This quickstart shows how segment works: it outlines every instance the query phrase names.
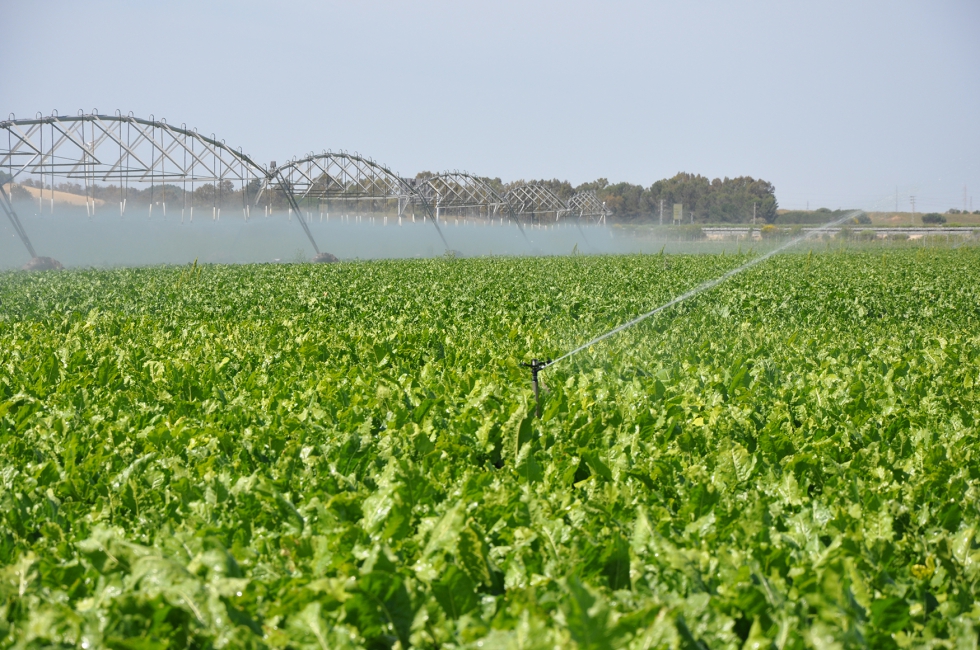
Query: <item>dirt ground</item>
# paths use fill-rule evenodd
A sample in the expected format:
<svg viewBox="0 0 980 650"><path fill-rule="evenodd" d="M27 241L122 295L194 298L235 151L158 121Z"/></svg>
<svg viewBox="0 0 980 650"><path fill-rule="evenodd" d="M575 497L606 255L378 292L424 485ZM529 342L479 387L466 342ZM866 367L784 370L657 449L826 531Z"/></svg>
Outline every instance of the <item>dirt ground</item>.
<svg viewBox="0 0 980 650"><path fill-rule="evenodd" d="M54 190L53 195L55 205L62 204L77 206L84 206L88 198L83 195L80 195ZM42 192L40 188L25 186L20 186L25 190L36 200ZM44 189L41 197L45 203L45 207L49 207L47 203L52 197L52 191L49 189ZM105 201L101 199L95 199L95 204L98 206L104 205ZM5 189L10 193L10 184L6 184Z"/></svg>
<svg viewBox="0 0 980 650"><path fill-rule="evenodd" d="M872 212L868 213L872 220L872 224L878 226L888 226L892 227L913 226L920 227L924 225L921 219L922 213L916 213L914 217L910 212ZM946 219L946 226L957 224L964 226L969 226L980 225L980 215L974 214L942 214Z"/></svg>

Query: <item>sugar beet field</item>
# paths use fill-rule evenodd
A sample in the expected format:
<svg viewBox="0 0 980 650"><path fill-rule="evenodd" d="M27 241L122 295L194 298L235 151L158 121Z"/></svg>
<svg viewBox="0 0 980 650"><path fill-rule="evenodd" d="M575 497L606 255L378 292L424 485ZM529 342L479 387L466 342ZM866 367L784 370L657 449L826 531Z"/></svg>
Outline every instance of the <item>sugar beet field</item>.
<svg viewBox="0 0 980 650"><path fill-rule="evenodd" d="M0 274L0 648L172 648L813 648L976 647L980 624L980 404L980 250L921 250L782 254L544 371L539 419L524 362L558 355L746 261L731 255L447 259L307 265L209 266Z"/></svg>

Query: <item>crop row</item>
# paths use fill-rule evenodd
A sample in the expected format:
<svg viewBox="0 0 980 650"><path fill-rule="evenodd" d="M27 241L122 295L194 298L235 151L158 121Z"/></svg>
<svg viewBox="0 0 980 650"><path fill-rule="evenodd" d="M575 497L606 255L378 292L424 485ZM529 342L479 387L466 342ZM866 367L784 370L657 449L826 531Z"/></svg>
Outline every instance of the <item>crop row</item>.
<svg viewBox="0 0 980 650"><path fill-rule="evenodd" d="M542 418L536 419L525 360L554 356L745 261L733 256L580 257L138 269L0 275L0 647L496 647L798 647L939 645L978 636L978 437L980 361L980 255L974 250L783 255L543 372Z"/></svg>

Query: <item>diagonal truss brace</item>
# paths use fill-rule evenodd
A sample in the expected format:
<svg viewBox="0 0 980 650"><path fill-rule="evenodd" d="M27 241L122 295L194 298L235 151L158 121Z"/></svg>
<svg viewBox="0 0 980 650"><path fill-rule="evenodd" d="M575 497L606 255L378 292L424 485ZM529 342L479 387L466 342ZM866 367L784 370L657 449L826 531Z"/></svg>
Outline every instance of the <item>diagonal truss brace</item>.
<svg viewBox="0 0 980 650"><path fill-rule="evenodd" d="M273 174L268 175L263 192L275 185L285 194L295 210L299 211L297 199L317 198L332 199L401 200L418 201L446 248L451 248L435 218L430 202L408 182L383 165L361 156L344 152L324 152L320 154L311 154L301 159L291 161L277 168Z"/></svg>
<svg viewBox="0 0 980 650"><path fill-rule="evenodd" d="M0 184L0 206L11 222L18 236L27 249L32 259L37 257L36 253L14 209L9 196L3 186Z"/></svg>
<svg viewBox="0 0 980 650"><path fill-rule="evenodd" d="M575 194L569 201L568 205L570 213L576 216L580 219L585 219L597 222L604 222L608 213L603 202L599 199L594 190L586 190Z"/></svg>
<svg viewBox="0 0 980 650"><path fill-rule="evenodd" d="M550 190L542 185L530 184L521 184L514 187L507 193L506 198L513 208L515 213L529 215L533 217L542 214L554 213L556 222L569 213L569 207L556 195Z"/></svg>

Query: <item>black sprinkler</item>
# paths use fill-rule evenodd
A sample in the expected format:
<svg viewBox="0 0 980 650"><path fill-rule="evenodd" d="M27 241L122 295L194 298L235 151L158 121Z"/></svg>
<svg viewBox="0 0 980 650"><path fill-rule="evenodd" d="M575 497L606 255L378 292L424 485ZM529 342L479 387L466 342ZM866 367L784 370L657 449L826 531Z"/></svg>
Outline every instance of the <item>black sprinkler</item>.
<svg viewBox="0 0 980 650"><path fill-rule="evenodd" d="M536 417L540 418L541 414L540 405L539 392L538 373L552 363L551 359L543 361L533 358L531 363L522 363L521 366L531 369L532 383L536 405Z"/></svg>

